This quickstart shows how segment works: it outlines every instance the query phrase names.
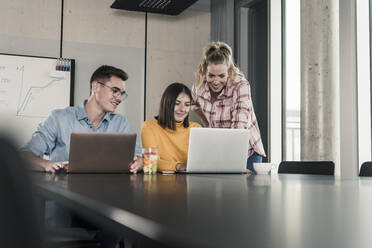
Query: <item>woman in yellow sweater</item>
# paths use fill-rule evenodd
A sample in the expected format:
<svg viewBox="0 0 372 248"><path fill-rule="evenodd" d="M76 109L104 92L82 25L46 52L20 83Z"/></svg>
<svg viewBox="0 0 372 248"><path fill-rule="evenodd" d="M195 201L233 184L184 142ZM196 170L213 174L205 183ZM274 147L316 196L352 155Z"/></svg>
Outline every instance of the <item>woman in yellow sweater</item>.
<svg viewBox="0 0 372 248"><path fill-rule="evenodd" d="M188 148L190 129L194 127L202 127L197 123L193 122L189 122L189 114L192 98L190 89L182 83L173 83L167 87L162 96L160 104L159 113L154 119L146 121L143 123L141 132L143 147L147 148L150 147L159 149L158 171L178 171L185 170L187 165L187 158Z"/></svg>

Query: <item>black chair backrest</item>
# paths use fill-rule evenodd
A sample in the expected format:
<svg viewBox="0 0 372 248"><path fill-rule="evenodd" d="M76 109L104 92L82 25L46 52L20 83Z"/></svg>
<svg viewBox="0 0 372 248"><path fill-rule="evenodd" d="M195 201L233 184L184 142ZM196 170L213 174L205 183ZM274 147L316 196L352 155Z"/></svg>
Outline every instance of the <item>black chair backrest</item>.
<svg viewBox="0 0 372 248"><path fill-rule="evenodd" d="M334 175L334 166L335 168L334 162L330 161L283 161L279 164L278 173L299 174L305 174L326 175Z"/></svg>
<svg viewBox="0 0 372 248"><path fill-rule="evenodd" d="M361 167L360 170L359 176L372 176L372 161L366 161L368 162L364 162Z"/></svg>
<svg viewBox="0 0 372 248"><path fill-rule="evenodd" d="M8 139L0 137L0 197L1 201L0 208L0 246L3 248L42 247L41 231L40 229L34 202L34 198L32 196L31 183L25 163L22 159L12 143Z"/></svg>

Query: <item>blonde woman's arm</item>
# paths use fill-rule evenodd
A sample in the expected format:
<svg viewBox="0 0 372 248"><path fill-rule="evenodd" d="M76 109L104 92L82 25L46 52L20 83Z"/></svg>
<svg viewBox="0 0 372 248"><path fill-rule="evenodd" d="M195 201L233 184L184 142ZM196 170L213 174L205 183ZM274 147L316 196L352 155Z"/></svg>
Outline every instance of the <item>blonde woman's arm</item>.
<svg viewBox="0 0 372 248"><path fill-rule="evenodd" d="M191 91L192 95L192 105L191 109L195 112L201 121L204 128L205 127L209 127L209 122L203 112L197 100L197 95L195 83L192 87Z"/></svg>
<svg viewBox="0 0 372 248"><path fill-rule="evenodd" d="M203 127L209 127L209 123L202 110L200 109L202 108L198 108L194 110L196 114L197 114L200 119L202 123Z"/></svg>
<svg viewBox="0 0 372 248"><path fill-rule="evenodd" d="M231 113L232 118L231 121L232 123L231 128L238 129L249 129L249 128L252 124L251 116L251 112L255 110L253 110L253 105L251 100L250 87L248 83L244 82L241 82L235 89L233 95L233 107Z"/></svg>

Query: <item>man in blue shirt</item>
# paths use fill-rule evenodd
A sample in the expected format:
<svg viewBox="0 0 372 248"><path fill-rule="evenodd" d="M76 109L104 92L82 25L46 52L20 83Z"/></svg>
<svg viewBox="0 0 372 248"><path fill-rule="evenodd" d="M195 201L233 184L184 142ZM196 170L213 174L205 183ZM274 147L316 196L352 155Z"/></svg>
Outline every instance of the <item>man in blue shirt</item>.
<svg viewBox="0 0 372 248"><path fill-rule="evenodd" d="M109 132L132 133L131 129L127 119L121 115L113 113L119 104L126 98L127 94L125 90L125 82L128 78L127 73L120 69L111 66L103 65L96 70L91 77L90 84L90 97L79 106L62 109L54 110L44 123L39 125L36 132L32 136L31 140L22 148L24 156L30 163L34 169L53 173L63 168L68 168L68 164L70 143L70 136L72 132ZM140 145L137 142L136 146L134 159L129 165L131 173L135 173L142 168L141 151ZM50 160L43 159L43 155L48 155Z"/></svg>

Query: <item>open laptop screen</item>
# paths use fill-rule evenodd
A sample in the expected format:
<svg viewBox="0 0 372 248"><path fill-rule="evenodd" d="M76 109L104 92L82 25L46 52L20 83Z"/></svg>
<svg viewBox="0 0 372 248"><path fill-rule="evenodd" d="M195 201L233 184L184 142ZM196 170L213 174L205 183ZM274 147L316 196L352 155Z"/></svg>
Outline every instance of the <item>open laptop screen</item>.
<svg viewBox="0 0 372 248"><path fill-rule="evenodd" d="M208 128L192 128L190 132L189 143L187 166L187 172L194 173L241 173L246 171L246 165L248 156L249 138L249 131L245 129L230 129Z"/></svg>

